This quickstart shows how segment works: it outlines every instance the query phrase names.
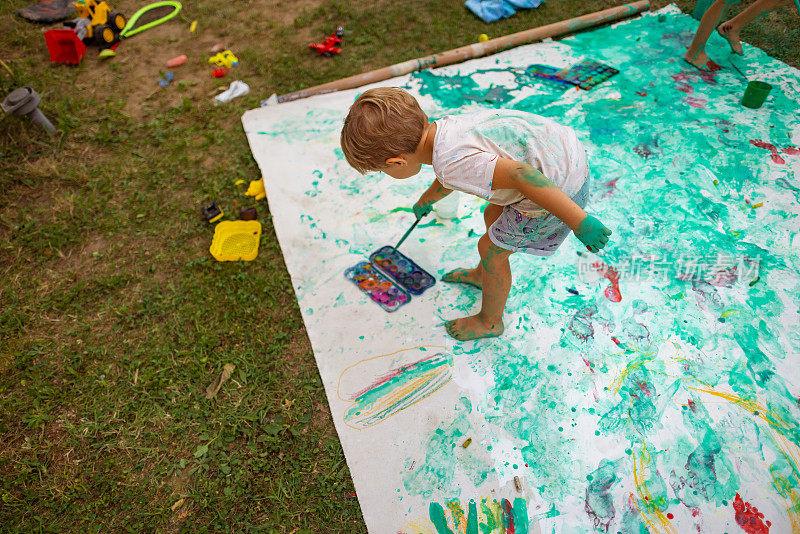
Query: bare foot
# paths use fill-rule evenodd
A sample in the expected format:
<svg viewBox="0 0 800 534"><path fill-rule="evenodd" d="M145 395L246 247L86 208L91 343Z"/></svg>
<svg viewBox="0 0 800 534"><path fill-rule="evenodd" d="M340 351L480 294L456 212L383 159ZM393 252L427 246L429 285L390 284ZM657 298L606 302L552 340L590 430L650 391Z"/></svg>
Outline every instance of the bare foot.
<svg viewBox="0 0 800 534"><path fill-rule="evenodd" d="M502 320L496 323L490 324L486 323L477 315L445 322L445 327L449 335L460 341L465 341L483 338L494 337L501 335L504 331L504 326Z"/></svg>
<svg viewBox="0 0 800 534"><path fill-rule="evenodd" d="M718 33L727 40L732 52L741 56L744 56L739 36L738 31L730 21L728 21L720 25L717 29Z"/></svg>
<svg viewBox="0 0 800 534"><path fill-rule="evenodd" d="M709 57L703 50L693 54L688 51L687 52L684 57L685 61L698 69L702 71L708 71L712 70L708 67L708 62L711 61Z"/></svg>
<svg viewBox="0 0 800 534"><path fill-rule="evenodd" d="M447 273L442 276L442 281L449 283L460 283L470 285L479 289L481 289L481 276L477 269L470 269L458 268Z"/></svg>

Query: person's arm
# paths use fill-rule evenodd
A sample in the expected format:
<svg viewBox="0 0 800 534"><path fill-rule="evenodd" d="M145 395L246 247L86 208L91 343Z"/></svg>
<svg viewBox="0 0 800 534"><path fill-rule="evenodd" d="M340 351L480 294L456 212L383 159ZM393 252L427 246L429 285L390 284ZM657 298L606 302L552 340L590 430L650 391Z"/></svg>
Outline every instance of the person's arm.
<svg viewBox="0 0 800 534"><path fill-rule="evenodd" d="M417 219L419 219L428 214L431 210L434 203L442 199L451 193L453 190L445 188L436 178L434 180L430 187L425 191L414 205L413 208L414 213Z"/></svg>
<svg viewBox="0 0 800 534"><path fill-rule="evenodd" d="M529 164L515 161L504 158L498 158L493 175L492 189L513 189L518 191L527 198L551 213L561 220L574 231L579 240L584 243L591 252L596 252L604 247L611 232L596 218L588 214L540 172Z"/></svg>

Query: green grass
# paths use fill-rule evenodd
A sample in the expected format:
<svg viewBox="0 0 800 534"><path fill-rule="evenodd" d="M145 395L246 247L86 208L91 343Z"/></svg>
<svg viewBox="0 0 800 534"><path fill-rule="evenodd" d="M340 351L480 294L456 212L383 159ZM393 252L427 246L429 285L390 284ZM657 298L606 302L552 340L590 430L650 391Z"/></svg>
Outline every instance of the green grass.
<svg viewBox="0 0 800 534"><path fill-rule="evenodd" d="M265 202L257 204L263 231L258 259L248 263L216 263L207 252L213 229L198 216L203 201L219 199L228 217L250 201L233 182L260 178L238 119L243 111L256 106L260 99L472 42L481 32L497 36L609 7L609 1L562 0L487 27L467 12L460 2L319 1L302 9L282 3L283 11L236 0L224 4L203 0L188 4L176 22L130 40L147 51L173 46L190 54L190 64L168 90L150 92L160 67L143 56L126 55L127 41L111 63L98 65L91 55L77 68L48 64L40 27L20 21L12 12L28 2L14 0L0 5L0 49L14 76L0 68L0 96L20 85L33 85L43 96L42 108L63 133L51 139L20 118L0 116L0 473L0 524L5 531L160 531L365 532L354 490ZM215 84L206 65L208 35L227 41L242 61L234 73L253 87L252 94L225 106L212 107L209 92ZM757 22L744 38L797 67L800 62L798 15L786 10ZM347 28L343 55L329 59L317 58L306 49L308 41L322 38L340 23ZM228 362L237 368L214 400L204 399L205 388ZM185 28L196 18L202 33L192 36ZM122 2L113 5L132 14L137 4ZM146 83L147 99L137 89Z"/></svg>

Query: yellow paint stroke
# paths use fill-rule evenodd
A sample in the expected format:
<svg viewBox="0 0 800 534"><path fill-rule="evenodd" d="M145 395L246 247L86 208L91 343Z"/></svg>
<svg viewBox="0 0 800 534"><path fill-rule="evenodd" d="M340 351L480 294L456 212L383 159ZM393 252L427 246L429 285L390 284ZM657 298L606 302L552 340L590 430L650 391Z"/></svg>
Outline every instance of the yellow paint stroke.
<svg viewBox="0 0 800 534"><path fill-rule="evenodd" d="M632 451L631 455L633 464L633 476L639 500L632 498L632 501L638 509L648 527L648 531L652 533L661 532L669 534L677 534L677 532L669 520L655 502L651 493L646 484L647 474L647 470L651 463L651 456L645 444L642 443L641 452Z"/></svg>
<svg viewBox="0 0 800 534"><path fill-rule="evenodd" d="M682 381L687 388L716 397L743 410L750 416L755 416L762 429L785 459L799 480L800 478L800 448L785 436L790 427L780 415L768 409L760 402L743 399L734 393L719 391L695 377L677 376L657 371L652 373ZM661 338L653 341L646 351L631 349L624 352L636 352L648 359L641 359L631 362L612 381L609 387L616 395L627 376L634 370L655 358L652 348L655 342L662 341L672 343L677 352L669 358L674 361L686 363L695 363L680 355L680 346L672 340ZM800 492L791 489L789 483L784 483L776 476L772 474L774 486L783 488L788 495L787 499L790 503L787 509L793 532L800 533ZM634 476L636 476L637 464L634 457ZM606 356L613 357L624 353L617 353ZM704 387L693 387L690 383L701 385ZM728 315L737 311L732 309ZM637 491L640 486L637 480ZM641 460L638 467L641 468Z"/></svg>
<svg viewBox="0 0 800 534"><path fill-rule="evenodd" d="M416 519L407 521L403 527L398 532L398 534L437 534L437 530L430 520L427 518L418 518Z"/></svg>
<svg viewBox="0 0 800 534"><path fill-rule="evenodd" d="M688 387L693 390L720 398L744 410L749 416L754 417L761 423L760 427L768 435L775 446L781 453L798 478L800 478L800 448L783 434L790 428L786 421L778 414L768 409L757 401L744 399L733 393L720 391L708 387L702 388ZM800 494L796 490L790 492L789 498L791 505L787 510L792 527L792 532L800 532ZM778 480L773 476L773 481L778 485Z"/></svg>
<svg viewBox="0 0 800 534"><path fill-rule="evenodd" d="M499 500L489 497L482 497L477 508L477 520L480 533L505 534L506 530L503 519L505 513ZM467 519L463 508L458 500L453 500L446 503L446 507L449 511L449 517L447 517L447 524L454 534L467 534ZM398 530L398 534L439 534L433 523L427 518L419 517L412 520L407 520L403 527ZM535 520L536 515L528 515L529 527L539 525ZM509 501L513 502L516 497L509 497Z"/></svg>
<svg viewBox="0 0 800 534"><path fill-rule="evenodd" d="M370 408L364 408L361 413L367 418L372 414L381 411L394 404L407 395L419 389L426 384L430 382L432 378L439 374L439 371L434 369L416 378L415 380L400 388L383 398L381 403L376 403ZM372 427L385 421L385 419L379 420L373 424L356 426L350 424L343 415L343 421L348 427L359 430ZM428 395L410 404L401 410L391 415L390 417L395 415L430 396L443 387L449 382L449 380L433 390ZM346 416L347 410L344 411Z"/></svg>
<svg viewBox="0 0 800 534"><path fill-rule="evenodd" d="M461 506L459 500L452 500L445 503L451 514L453 523L456 528L455 532L466 532L467 526L467 519Z"/></svg>
<svg viewBox="0 0 800 534"><path fill-rule="evenodd" d="M430 377L439 373L433 369L431 372L421 375L415 380L404 387L395 391L392 395L387 397L380 405L376 404L375 409L370 411L380 411L386 408L405 395L422 385L430 381ZM347 367L340 373L337 386L337 397L341 400L355 405L355 402L349 400L341 397L340 390L342 378L347 371L365 362L381 358L388 357L407 351L422 349L442 349L446 351L449 350L445 346L425 345L405 349L401 349L394 352L361 360ZM404 408L392 414L390 417L395 415L409 408L419 402L424 400L449 383L449 379L427 395L410 404ZM356 430L362 430L379 424L384 421L382 419L371 425L359 426L352 426L345 418L348 410L343 410L342 415L342 420L345 425Z"/></svg>
<svg viewBox="0 0 800 534"><path fill-rule="evenodd" d="M615 394L618 392L622 384L629 374L639 368L646 363L651 361L655 358L656 354L652 349L656 341L670 341L665 339L656 339L651 342L646 351L641 351L637 349L626 349L626 352L632 352L641 354L642 357L631 362L622 370L620 374L615 377L608 388ZM679 347L675 344L677 354Z"/></svg>
<svg viewBox="0 0 800 534"><path fill-rule="evenodd" d="M443 346L432 346L424 345L422 346L418 346L405 349L401 349L394 352L361 360L349 366L342 371L339 376L339 382L337 388L337 395L340 400L347 402L352 402L347 399L342 398L339 391L342 376L349 370L365 362L398 354L405 351L431 348L442 349L446 351L449 350Z"/></svg>

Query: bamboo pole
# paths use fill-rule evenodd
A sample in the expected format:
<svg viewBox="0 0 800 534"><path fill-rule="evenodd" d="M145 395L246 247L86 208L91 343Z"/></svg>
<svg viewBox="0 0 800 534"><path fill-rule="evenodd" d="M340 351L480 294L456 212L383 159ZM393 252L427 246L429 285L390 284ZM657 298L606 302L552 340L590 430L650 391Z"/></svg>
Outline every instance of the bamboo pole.
<svg viewBox="0 0 800 534"><path fill-rule="evenodd" d="M450 50L445 52L407 61L338 80L282 95L277 98L279 103L291 101L315 95L358 87L421 70L448 65L465 61L547 38L574 32L637 14L649 8L649 0L641 0L633 3L612 8L512 34Z"/></svg>

